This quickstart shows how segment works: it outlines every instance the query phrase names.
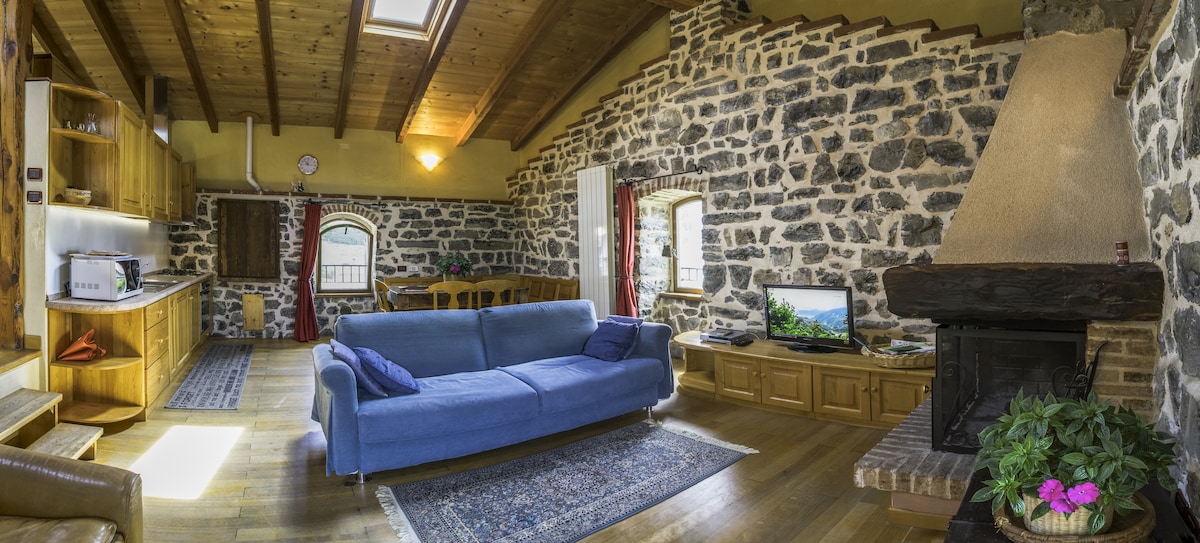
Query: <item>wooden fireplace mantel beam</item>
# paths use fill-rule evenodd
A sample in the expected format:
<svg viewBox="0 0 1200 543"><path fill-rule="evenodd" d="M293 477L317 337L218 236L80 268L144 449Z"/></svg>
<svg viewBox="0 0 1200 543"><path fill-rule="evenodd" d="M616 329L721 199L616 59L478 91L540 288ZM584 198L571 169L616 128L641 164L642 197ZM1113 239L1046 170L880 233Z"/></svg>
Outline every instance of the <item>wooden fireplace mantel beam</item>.
<svg viewBox="0 0 1200 543"><path fill-rule="evenodd" d="M1135 263L1125 266L1105 264L1001 264L947 264L907 265L885 270L883 280L890 312L900 316L930 318L936 321L1087 320L1118 320L1151 321L1160 319L1163 305L1164 278L1161 269L1153 263Z"/></svg>

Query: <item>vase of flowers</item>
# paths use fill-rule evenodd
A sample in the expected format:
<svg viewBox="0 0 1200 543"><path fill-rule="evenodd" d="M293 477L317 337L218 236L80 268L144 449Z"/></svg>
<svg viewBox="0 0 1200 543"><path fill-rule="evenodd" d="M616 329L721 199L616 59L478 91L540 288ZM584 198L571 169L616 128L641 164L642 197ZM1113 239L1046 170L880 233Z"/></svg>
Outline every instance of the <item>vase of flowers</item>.
<svg viewBox="0 0 1200 543"><path fill-rule="evenodd" d="M1129 409L1099 401L1093 392L1084 400L1060 399L1049 393L1044 399L1017 393L1006 414L980 432L981 448L975 468L988 470L991 478L971 499L976 502L991 501L993 513L1001 514L1007 504L1013 516L1023 518L1027 530L1039 534L1062 535L1100 534L1111 525L1114 515L1125 515L1141 509L1133 495L1149 482L1149 477L1154 474L1166 487L1172 485L1166 468L1174 462L1172 441L1169 435L1154 430Z"/></svg>
<svg viewBox="0 0 1200 543"><path fill-rule="evenodd" d="M435 263L435 267L445 280L456 279L469 274L472 268L471 262L461 253L455 252L442 255Z"/></svg>

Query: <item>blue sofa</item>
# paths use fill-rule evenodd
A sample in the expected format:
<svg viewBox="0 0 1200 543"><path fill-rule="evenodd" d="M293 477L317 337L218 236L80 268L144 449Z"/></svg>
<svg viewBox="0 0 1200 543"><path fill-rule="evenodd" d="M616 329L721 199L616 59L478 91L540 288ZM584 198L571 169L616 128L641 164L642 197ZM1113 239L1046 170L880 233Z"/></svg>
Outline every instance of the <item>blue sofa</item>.
<svg viewBox="0 0 1200 543"><path fill-rule="evenodd" d="M327 443L327 475L366 474L476 453L578 427L651 406L671 395L674 387L669 352L670 327L662 324L643 323L629 356L615 363L580 354L598 325L591 300L568 300L469 310L420 311L341 315L335 326L335 339L352 347L368 347L409 370L420 384L420 393L384 398L363 394L350 367L334 357L329 344L313 347L316 383L312 418L321 424Z"/></svg>

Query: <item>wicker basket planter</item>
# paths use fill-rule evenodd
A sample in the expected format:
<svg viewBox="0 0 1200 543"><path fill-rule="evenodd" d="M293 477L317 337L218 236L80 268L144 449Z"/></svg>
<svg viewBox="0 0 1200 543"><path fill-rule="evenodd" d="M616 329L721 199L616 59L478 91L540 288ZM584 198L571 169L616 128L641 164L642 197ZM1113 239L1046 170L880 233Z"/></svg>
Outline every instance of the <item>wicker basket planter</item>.
<svg viewBox="0 0 1200 543"><path fill-rule="evenodd" d="M873 363L881 367L887 368L910 369L930 368L936 366L936 352L929 352L914 354L893 354L877 352L864 348L862 350L863 354L871 358ZM891 346L889 344L879 344L874 346L875 349L880 350Z"/></svg>
<svg viewBox="0 0 1200 543"><path fill-rule="evenodd" d="M1083 526L1082 535L1070 535L1062 533L1037 533L1028 529L1024 525L1025 519L1015 519L1010 515L1007 507L995 517L996 526L1003 535L1015 543L1141 543L1146 541L1155 526L1155 511L1148 499L1138 493L1133 496L1134 501L1143 509L1110 521L1110 526L1107 532L1093 535L1087 534L1086 523L1086 516L1076 513L1060 525L1058 521L1063 520L1063 515L1051 512L1039 519L1038 523L1049 517L1058 517L1050 520L1051 529L1066 529L1067 525L1076 523L1076 517L1081 517L1078 522ZM1027 510L1032 511L1030 505L1027 500Z"/></svg>

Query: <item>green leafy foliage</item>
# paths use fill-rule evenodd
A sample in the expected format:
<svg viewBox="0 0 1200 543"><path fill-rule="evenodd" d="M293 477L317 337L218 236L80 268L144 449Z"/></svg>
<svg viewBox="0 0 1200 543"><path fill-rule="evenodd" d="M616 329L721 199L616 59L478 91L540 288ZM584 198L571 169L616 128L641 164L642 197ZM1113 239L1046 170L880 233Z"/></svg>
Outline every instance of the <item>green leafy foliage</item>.
<svg viewBox="0 0 1200 543"><path fill-rule="evenodd" d="M1036 496L1038 488L1048 479L1057 479L1068 487L1090 481L1098 487L1101 497L1095 502L1081 506L1095 513L1089 520L1089 528L1093 534L1105 524L1104 508L1111 506L1117 515L1140 509L1132 499L1133 494L1147 484L1151 475L1156 475L1165 487L1172 485L1167 469L1174 461L1172 439L1168 434L1156 432L1130 409L1099 401L1093 392L1085 400L1059 399L1049 393L1045 398L1029 397L1020 392L1010 403L1008 412L980 432L981 447L975 469L988 469L991 478L971 499L976 502L991 501L993 511L997 512L1007 503L1016 517L1024 516L1026 511L1022 495ZM1049 506L1045 502L1029 513L1034 520L1050 512Z"/></svg>
<svg viewBox="0 0 1200 543"><path fill-rule="evenodd" d="M469 259L461 253L456 252L443 255L433 264L440 274L445 275L468 275L472 269L472 265Z"/></svg>
<svg viewBox="0 0 1200 543"><path fill-rule="evenodd" d="M844 339L848 337L848 333L845 329L841 330L830 330L815 319L808 318L798 314L795 308L786 301L767 296L767 301L769 308L770 329L778 333L791 336L823 338L839 338Z"/></svg>

